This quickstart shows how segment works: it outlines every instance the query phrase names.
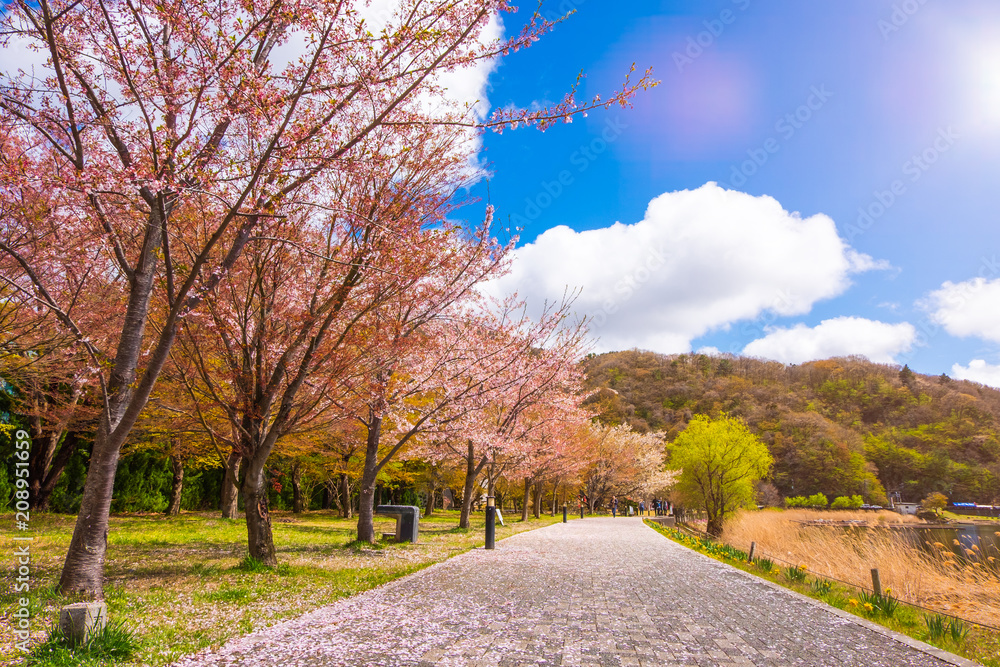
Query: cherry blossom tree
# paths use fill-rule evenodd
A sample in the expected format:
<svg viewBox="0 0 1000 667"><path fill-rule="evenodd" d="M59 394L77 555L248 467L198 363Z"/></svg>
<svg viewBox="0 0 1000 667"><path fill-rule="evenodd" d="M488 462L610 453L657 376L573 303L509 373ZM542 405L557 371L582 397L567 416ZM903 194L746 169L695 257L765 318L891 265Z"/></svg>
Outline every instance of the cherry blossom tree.
<svg viewBox="0 0 1000 667"><path fill-rule="evenodd" d="M479 402L463 413L463 420L456 425L456 436L442 440L449 447L440 454L460 458L465 468L460 528L468 528L474 487L483 471L487 470L487 492L492 493L495 482L507 470L519 464L524 456L528 433L539 423L527 418L530 412L574 392L579 378L578 362L586 350L585 322L570 323L571 298L557 305L548 303L536 318L529 318L514 296L500 307L494 307L495 314L481 347L501 362L497 374L490 384L490 389L476 396Z"/></svg>
<svg viewBox="0 0 1000 667"><path fill-rule="evenodd" d="M528 520L529 493L534 489L533 510L534 518L540 518L543 485L550 480L553 484L553 502L555 502L556 488L561 480L573 478L589 463L581 445L587 435L580 432L588 427L590 415L579 406L581 398L578 393L568 394L564 388L562 395L557 395L525 414L523 432L520 436L523 442L516 465L509 473L519 475L523 478L524 490L524 501L522 507L522 520Z"/></svg>
<svg viewBox="0 0 1000 667"><path fill-rule="evenodd" d="M665 443L663 434L657 433L642 434L634 431L627 425L613 426L593 425L591 429L589 443L590 461L584 473L584 489L591 513L613 495L625 497L646 497L673 484L675 477L674 473L664 468Z"/></svg>
<svg viewBox="0 0 1000 667"><path fill-rule="evenodd" d="M484 43L477 38L493 15L511 10L504 0L438 1L402 0L390 23L376 35L369 31L358 1L150 2L143 0L13 0L0 18L1 46L19 43L42 54L46 62L34 69L9 70L0 75L0 176L3 217L0 221L0 277L26 305L48 309L87 356L99 390L100 415L82 503L60 582L62 591L101 597L111 495L121 448L149 398L183 324L226 280L247 247L288 232L286 207L292 202L322 201L329 175L346 173L368 160L372 134L382 127L396 130L431 123L480 124L470 115L420 115L417 96L436 94L435 73L462 67L527 46L552 26L538 17L510 40ZM541 126L593 106L622 102L651 81L646 76L609 99L579 105L571 96L550 110L504 111L489 121L499 129L523 123ZM253 479L250 501L258 501L260 479ZM48 195L48 205L38 208L39 193Z"/></svg>

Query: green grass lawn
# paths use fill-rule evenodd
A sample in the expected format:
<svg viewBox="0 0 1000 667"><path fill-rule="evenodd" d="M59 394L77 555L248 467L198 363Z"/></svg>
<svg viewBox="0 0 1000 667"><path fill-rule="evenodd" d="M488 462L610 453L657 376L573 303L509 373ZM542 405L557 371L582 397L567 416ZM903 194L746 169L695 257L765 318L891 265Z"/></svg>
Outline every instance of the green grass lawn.
<svg viewBox="0 0 1000 667"><path fill-rule="evenodd" d="M864 599L856 588L814 576L804 570L796 572L794 568L783 568L763 558L763 563L751 564L746 562L744 553L740 558L734 558L721 543L706 548L700 539L678 530L661 526L655 522L645 521L649 526L669 539L732 566L881 625L895 631L981 663L986 667L1000 667L1000 638L993 630L971 624L962 624L969 634L960 639L952 639L947 632L937 636L931 636L931 629L926 619L940 618L946 623L951 620L901 604L888 616L875 609L864 609Z"/></svg>
<svg viewBox="0 0 1000 667"><path fill-rule="evenodd" d="M246 554L246 528L244 520L222 520L217 513L184 513L176 518L153 515L112 516L106 567L105 595L111 621L121 620L140 638L140 650L132 665L162 665L202 648L219 646L230 638L250 632L418 570L484 543L484 514L473 514L469 531L458 530L458 511L445 511L421 519L419 544L382 543L372 546L354 544L356 519L341 519L326 510L297 515L281 511L272 513L279 567L275 570L249 571L240 565ZM71 601L54 593L76 517L33 513L31 520L31 598L33 641L42 642L57 619L59 607ZM0 596L5 618L0 622L0 664L17 664L24 656L15 648L12 628L7 620L14 606L13 581L9 577ZM527 522L509 521L506 527L497 526L497 539L560 521L562 516L544 516ZM376 518L376 534L394 531L394 520ZM12 525L14 516L0 515L1 525ZM5 554L13 554L12 542L7 538ZM3 563L8 572L15 563Z"/></svg>

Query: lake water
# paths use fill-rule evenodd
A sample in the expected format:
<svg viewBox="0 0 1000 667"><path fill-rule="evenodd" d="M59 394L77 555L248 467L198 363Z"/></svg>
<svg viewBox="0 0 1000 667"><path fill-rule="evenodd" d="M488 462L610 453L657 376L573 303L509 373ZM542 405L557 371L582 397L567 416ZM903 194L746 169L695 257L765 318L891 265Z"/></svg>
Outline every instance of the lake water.
<svg viewBox="0 0 1000 667"><path fill-rule="evenodd" d="M962 548L969 549L977 545L982 554L1000 557L1000 523L990 525L978 524L960 524L911 529L912 533L922 542L940 542L950 547L956 554L963 555ZM953 544L956 539L960 545Z"/></svg>

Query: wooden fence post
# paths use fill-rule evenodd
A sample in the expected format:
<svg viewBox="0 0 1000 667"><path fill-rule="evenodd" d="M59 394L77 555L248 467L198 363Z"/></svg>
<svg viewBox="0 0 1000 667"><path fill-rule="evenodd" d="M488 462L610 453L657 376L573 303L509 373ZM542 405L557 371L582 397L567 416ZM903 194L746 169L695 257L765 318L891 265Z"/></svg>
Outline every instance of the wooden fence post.
<svg viewBox="0 0 1000 667"><path fill-rule="evenodd" d="M880 580L879 570L876 568L871 569L871 573L873 588L875 595L880 596L882 595L882 590Z"/></svg>

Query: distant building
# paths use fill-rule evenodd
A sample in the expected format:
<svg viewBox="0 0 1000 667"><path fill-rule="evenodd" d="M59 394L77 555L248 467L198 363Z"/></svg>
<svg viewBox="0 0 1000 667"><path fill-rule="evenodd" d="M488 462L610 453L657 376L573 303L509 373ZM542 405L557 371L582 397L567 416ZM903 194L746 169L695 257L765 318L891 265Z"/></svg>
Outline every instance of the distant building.
<svg viewBox="0 0 1000 667"><path fill-rule="evenodd" d="M895 507L896 511L904 515L916 515L920 507L919 503L896 502Z"/></svg>

